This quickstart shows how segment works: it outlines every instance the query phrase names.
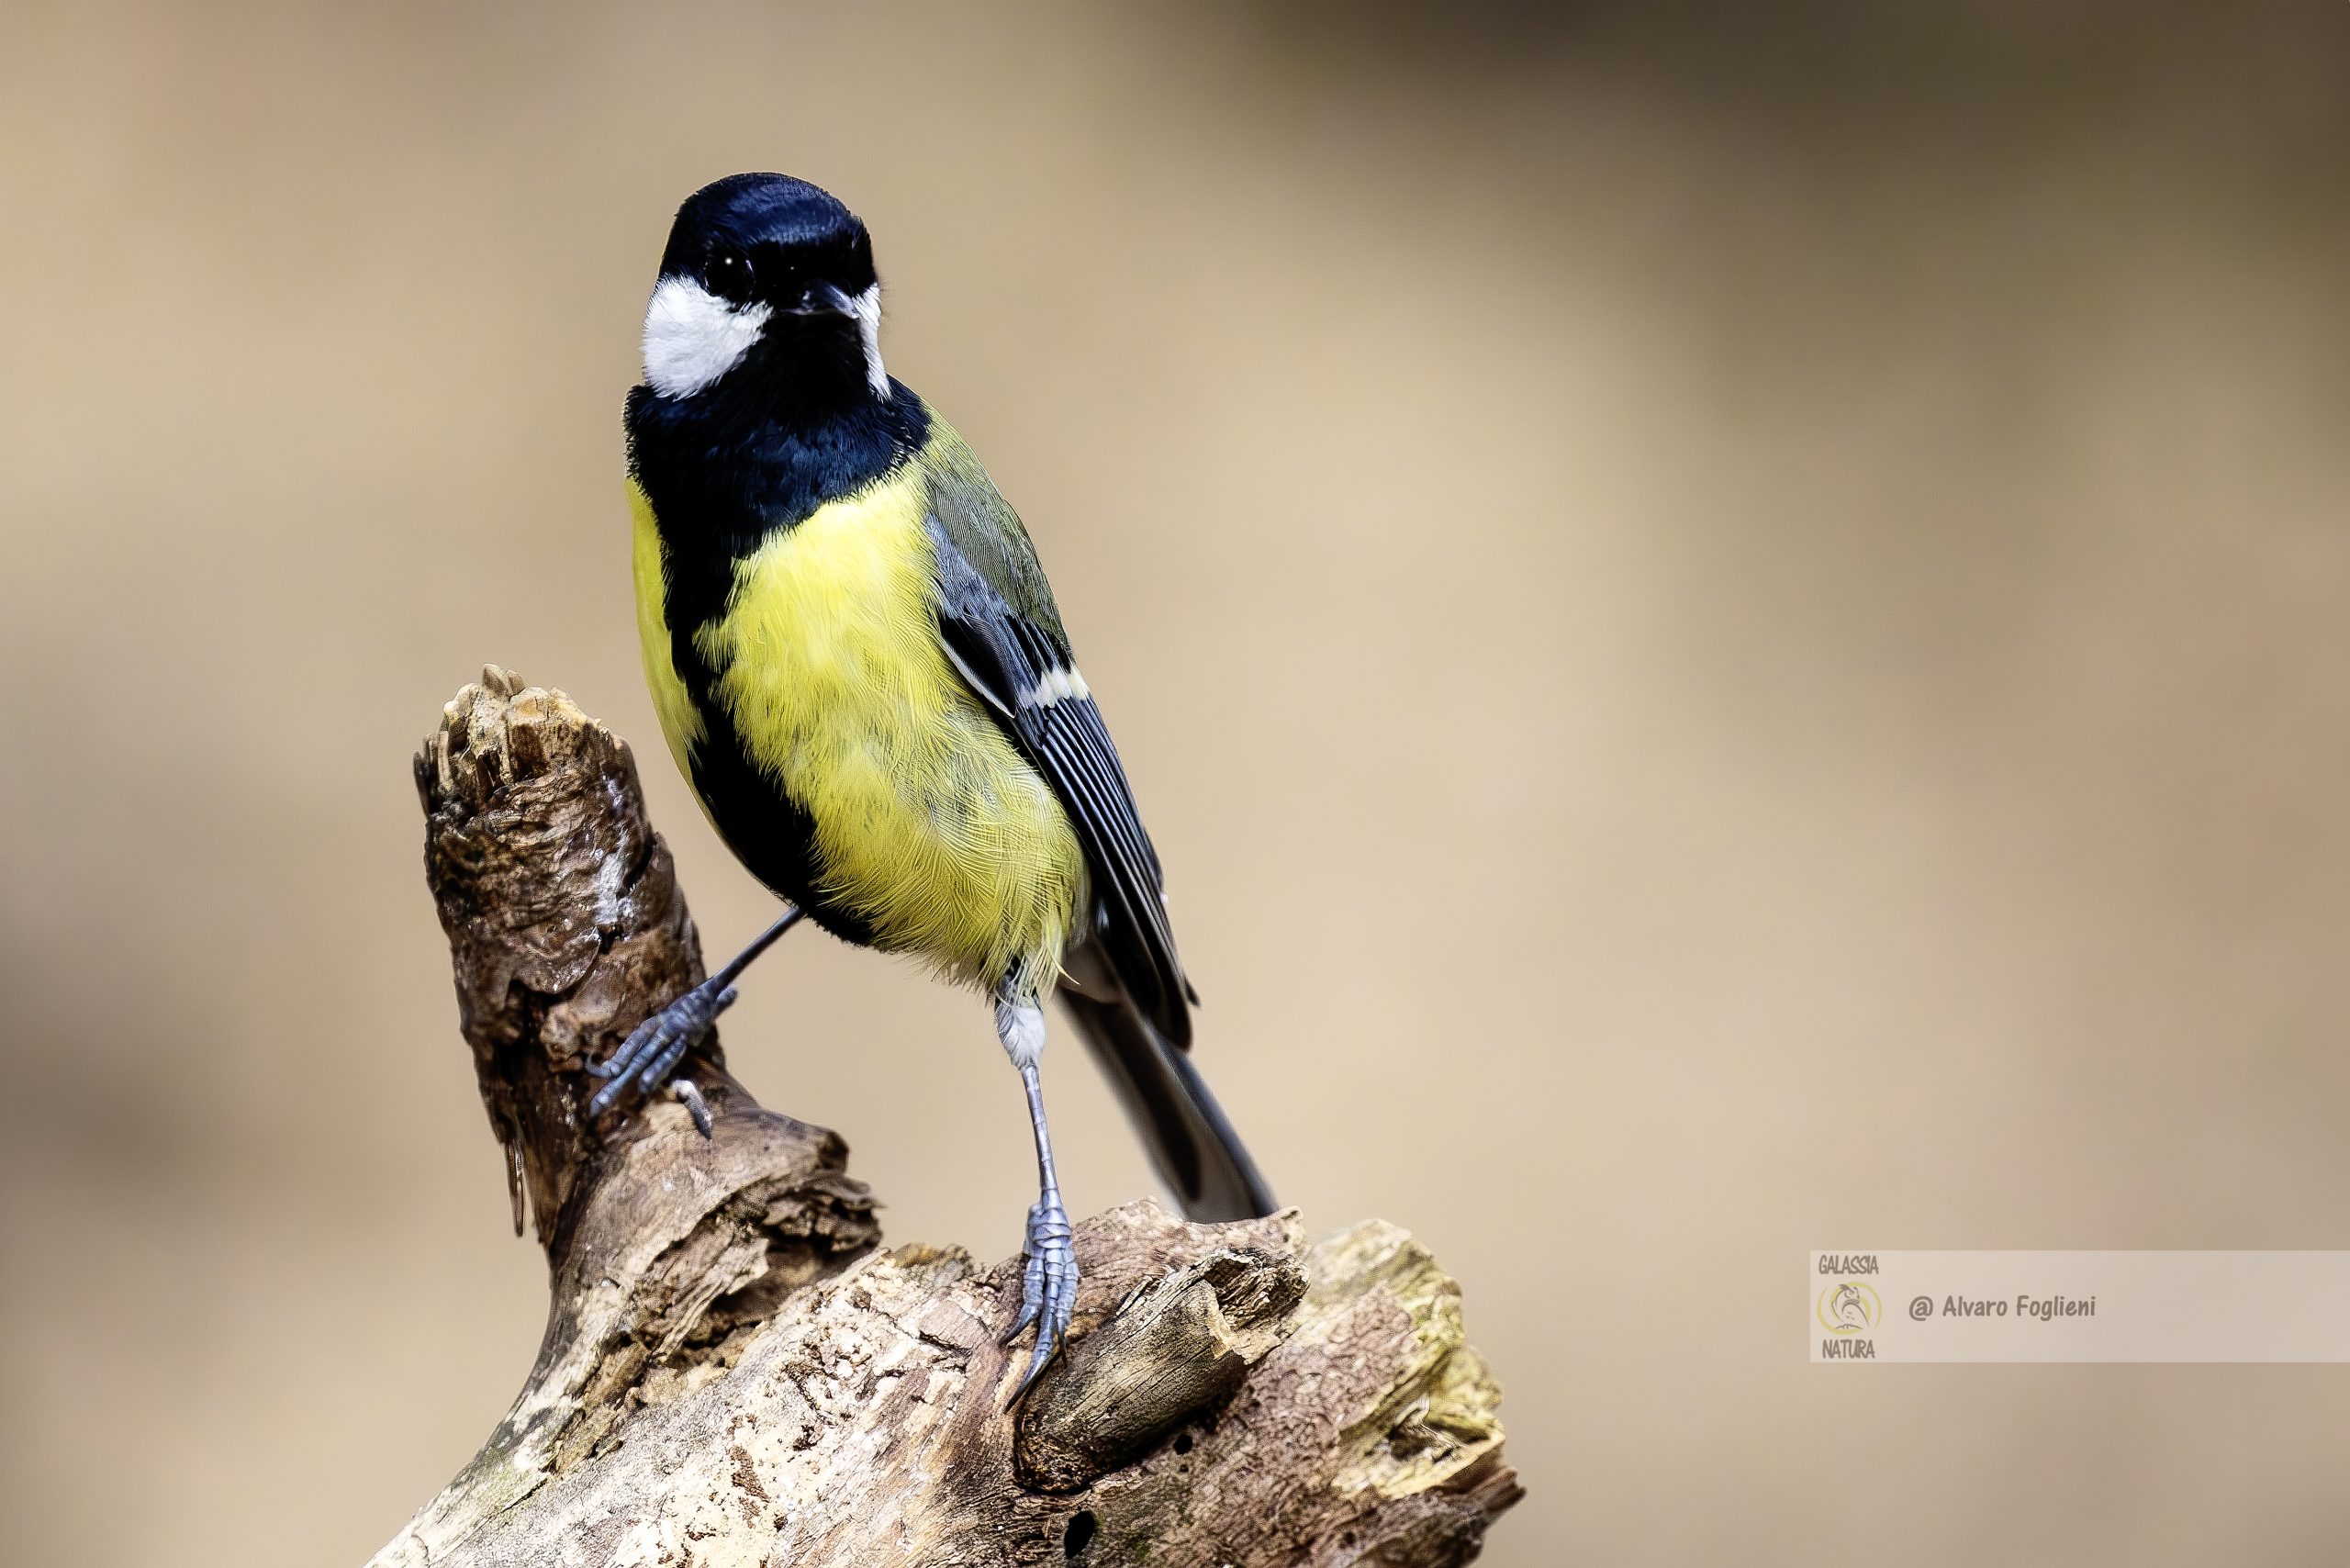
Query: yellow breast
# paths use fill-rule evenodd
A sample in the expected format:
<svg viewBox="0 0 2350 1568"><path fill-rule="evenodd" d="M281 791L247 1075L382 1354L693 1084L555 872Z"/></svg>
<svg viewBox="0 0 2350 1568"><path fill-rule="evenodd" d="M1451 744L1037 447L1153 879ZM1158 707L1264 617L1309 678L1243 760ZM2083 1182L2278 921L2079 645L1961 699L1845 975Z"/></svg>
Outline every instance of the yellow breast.
<svg viewBox="0 0 2350 1568"><path fill-rule="evenodd" d="M714 692L754 765L806 813L813 824L820 895L863 916L884 948L919 953L956 977L991 986L1026 959L1037 983L1051 980L1084 896L1083 855L1058 798L950 668L938 640L933 606L934 557L920 477L910 470L823 508L738 562L727 612L699 630L694 646L718 676ZM675 749L683 749L699 721L670 670L681 712L674 721L655 674L655 700Z"/></svg>
<svg viewBox="0 0 2350 1568"><path fill-rule="evenodd" d="M705 728L675 666L671 635L665 618L666 591L664 546L649 497L632 478L628 485L633 524L633 579L641 655L646 680L666 740L679 770L691 780L690 750L704 740Z"/></svg>

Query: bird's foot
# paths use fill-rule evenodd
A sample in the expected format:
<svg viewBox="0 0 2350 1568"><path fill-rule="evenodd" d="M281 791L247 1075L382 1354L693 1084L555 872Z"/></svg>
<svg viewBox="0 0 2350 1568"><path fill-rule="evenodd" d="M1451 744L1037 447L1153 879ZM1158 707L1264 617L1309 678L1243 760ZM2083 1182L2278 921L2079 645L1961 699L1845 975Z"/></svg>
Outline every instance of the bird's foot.
<svg viewBox="0 0 2350 1568"><path fill-rule="evenodd" d="M689 1049L708 1036L719 1014L736 1000L737 992L718 978L703 981L644 1019L610 1058L586 1068L589 1075L610 1080L589 1100L589 1115L599 1115L610 1108L632 1086L647 1095L662 1089ZM705 1137L711 1135L710 1114L698 1087L690 1080L678 1080L671 1086Z"/></svg>
<svg viewBox="0 0 2350 1568"><path fill-rule="evenodd" d="M1001 1341L1008 1345L1033 1322L1035 1327L1035 1348L1014 1398L1025 1393L1061 1345L1071 1317L1079 1275L1071 1240L1072 1230L1056 1186L1047 1186L1027 1215L1021 1312Z"/></svg>

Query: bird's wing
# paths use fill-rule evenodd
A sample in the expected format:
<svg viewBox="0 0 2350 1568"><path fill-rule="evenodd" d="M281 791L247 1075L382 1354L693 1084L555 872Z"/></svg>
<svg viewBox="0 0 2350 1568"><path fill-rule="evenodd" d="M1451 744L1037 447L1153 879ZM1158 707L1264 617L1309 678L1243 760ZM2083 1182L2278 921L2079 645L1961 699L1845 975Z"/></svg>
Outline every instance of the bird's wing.
<svg viewBox="0 0 2350 1568"><path fill-rule="evenodd" d="M1161 869L1103 719L1077 672L1051 590L1021 522L958 436L934 416L933 435L918 459L927 481L928 526L937 560L939 635L951 661L980 701L1054 789L1083 845L1099 909L1097 937L1127 996L1165 1038L1181 1048L1191 1041L1187 1002L1196 1000L1183 973L1163 903Z"/></svg>

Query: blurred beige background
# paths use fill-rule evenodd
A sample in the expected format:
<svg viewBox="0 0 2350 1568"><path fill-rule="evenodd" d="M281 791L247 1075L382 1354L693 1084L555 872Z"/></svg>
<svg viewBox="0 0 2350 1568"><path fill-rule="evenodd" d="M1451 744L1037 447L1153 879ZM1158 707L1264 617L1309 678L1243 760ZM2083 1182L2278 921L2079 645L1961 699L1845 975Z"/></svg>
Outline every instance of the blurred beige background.
<svg viewBox="0 0 2350 1568"><path fill-rule="evenodd" d="M968 434L1038 535L1170 867L1186 952L1208 998L1200 1057L1279 1185L1318 1232L1373 1213L1411 1226L1464 1282L1472 1334L1499 1371L1528 1502L1492 1539L1493 1563L2336 1563L2350 1542L2341 1470L2350 1368L1807 1366L1792 1303L1810 1247L2350 1247L2350 9L2309 4L2199 15L2020 6L1892 25L1877 9L1166 8L186 7L133 1L13 8L0 61L0 1557L20 1563L356 1563L469 1455L523 1375L541 1324L541 1261L514 1239L425 895L408 753L484 659L566 689L634 740L708 939L731 948L770 908L714 843L660 752L632 635L617 411L669 211L706 178L766 166L818 178L870 219L889 287L890 362ZM725 1032L737 1070L772 1103L844 1130L896 1237L1012 1251L1032 1175L1017 1092L975 1002L813 935L766 961ZM1074 1208L1143 1192L1143 1166L1076 1050L1050 1074Z"/></svg>

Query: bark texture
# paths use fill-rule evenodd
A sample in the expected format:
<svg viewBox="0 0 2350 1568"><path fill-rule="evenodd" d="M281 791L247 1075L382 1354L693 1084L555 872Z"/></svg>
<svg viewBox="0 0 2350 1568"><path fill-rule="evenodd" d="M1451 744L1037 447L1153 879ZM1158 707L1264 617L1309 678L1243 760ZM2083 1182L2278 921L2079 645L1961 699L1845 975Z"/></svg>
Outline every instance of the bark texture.
<svg viewBox="0 0 2350 1568"><path fill-rule="evenodd" d="M1473 1558L1488 1524L1520 1495L1502 1453L1497 1387L1464 1338L1458 1287L1404 1231L1371 1221L1309 1246L1293 1217L1196 1226L1140 1202L1079 1223L1074 1239L1084 1277L1069 1348L1024 1401L1010 1400L1024 1357L996 1343L1019 1302L1018 1259L983 1267L954 1248L881 1247L869 1193L847 1175L840 1137L762 1108L727 1075L714 1037L682 1070L704 1087L715 1122L708 1141L666 1101L588 1118L587 1064L616 1047L641 1017L704 973L667 849L648 826L629 748L564 698L492 667L454 699L417 759L430 883L451 943L461 1020L505 1162L518 1234L532 1221L551 1269L549 1325L522 1393L477 1455L375 1559L376 1564L884 1564L1445 1565Z"/></svg>

